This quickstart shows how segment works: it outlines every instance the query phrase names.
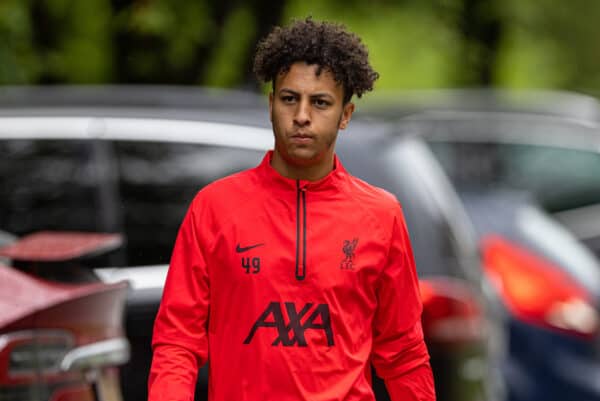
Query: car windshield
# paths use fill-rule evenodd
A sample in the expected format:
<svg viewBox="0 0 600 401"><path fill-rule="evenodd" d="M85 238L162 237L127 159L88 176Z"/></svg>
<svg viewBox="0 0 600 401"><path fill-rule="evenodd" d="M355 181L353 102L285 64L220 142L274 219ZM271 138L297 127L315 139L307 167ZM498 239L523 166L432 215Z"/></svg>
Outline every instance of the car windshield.
<svg viewBox="0 0 600 401"><path fill-rule="evenodd" d="M518 190L527 192L544 210L550 213L589 248L600 256L600 232L598 228L598 211L600 207L600 133L595 126L556 119L510 116L471 115L455 119L426 119L411 121L410 127L419 131L426 137L433 151L459 192L498 190Z"/></svg>
<svg viewBox="0 0 600 401"><path fill-rule="evenodd" d="M451 179L458 187L473 186L503 187L520 189L531 191L539 203L548 211L554 212L576 208L592 204L600 203L600 152L549 146L484 142L479 143L455 141L431 141L431 147Z"/></svg>

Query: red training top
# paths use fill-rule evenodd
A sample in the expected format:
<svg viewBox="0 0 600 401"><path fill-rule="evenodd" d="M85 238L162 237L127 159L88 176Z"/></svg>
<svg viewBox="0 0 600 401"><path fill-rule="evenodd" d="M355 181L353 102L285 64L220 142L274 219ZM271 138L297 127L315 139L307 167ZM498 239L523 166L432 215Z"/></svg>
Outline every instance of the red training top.
<svg viewBox="0 0 600 401"><path fill-rule="evenodd" d="M348 174L336 158L334 170L323 179L313 182L284 178L270 166L271 151L258 167L219 180L203 188L193 201L178 234L154 330L153 345L154 354L149 380L149 401L191 401L193 397L198 367L209 361L209 401L319 401L323 400L370 401L375 400L370 381L370 363L384 380L393 401L435 400L429 357L424 343L420 320L422 308L413 256L403 215L395 197Z"/></svg>

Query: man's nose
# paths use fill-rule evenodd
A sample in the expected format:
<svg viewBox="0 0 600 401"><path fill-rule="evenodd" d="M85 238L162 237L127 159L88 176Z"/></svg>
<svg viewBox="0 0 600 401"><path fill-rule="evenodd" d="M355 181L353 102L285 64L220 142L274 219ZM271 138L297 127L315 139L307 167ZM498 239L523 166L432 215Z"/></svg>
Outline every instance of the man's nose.
<svg viewBox="0 0 600 401"><path fill-rule="evenodd" d="M294 118L294 123L299 126L305 126L310 124L311 118L310 112L311 112L310 106L310 102L305 100L298 102L298 104Z"/></svg>

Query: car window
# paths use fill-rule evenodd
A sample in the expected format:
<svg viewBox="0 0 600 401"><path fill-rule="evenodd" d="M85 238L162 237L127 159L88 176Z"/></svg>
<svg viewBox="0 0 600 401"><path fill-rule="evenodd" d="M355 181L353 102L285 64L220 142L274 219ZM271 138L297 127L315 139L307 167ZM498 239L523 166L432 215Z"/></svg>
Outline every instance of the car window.
<svg viewBox="0 0 600 401"><path fill-rule="evenodd" d="M116 177L109 175L107 171L98 170L95 161L106 156L96 149L94 142L77 140L2 140L0 144L0 172L0 229L19 235L23 235L36 231L49 229L95 231L104 228L101 218L103 209L107 208L111 200L106 199L101 190L104 186L110 186Z"/></svg>
<svg viewBox="0 0 600 401"><path fill-rule="evenodd" d="M525 188L532 188L538 200L550 211L570 209L594 203L600 203L600 154L585 151L537 146L529 146L503 145L501 151L501 156L505 164L512 167L507 172L505 180L507 184Z"/></svg>
<svg viewBox="0 0 600 401"><path fill-rule="evenodd" d="M434 152L455 184L459 186L501 186L531 191L546 210L553 212L571 209L600 202L600 154L596 152L535 145L488 143L471 143L436 141L430 144Z"/></svg>
<svg viewBox="0 0 600 401"><path fill-rule="evenodd" d="M43 230L62 230L116 232L124 234L125 248L93 263L114 266L151 265L168 263L179 225L194 195L207 184L226 175L255 166L259 163L264 153L260 151L209 145L129 141L31 139L33 140L0 140L0 172L0 230L20 236Z"/></svg>
<svg viewBox="0 0 600 401"><path fill-rule="evenodd" d="M179 226L192 199L199 190L208 184L227 175L255 166L259 163L264 153L260 151L197 144L123 141L119 141L114 144L119 174L119 190L123 215L123 228L127 241L127 264L132 265L148 265L168 263Z"/></svg>

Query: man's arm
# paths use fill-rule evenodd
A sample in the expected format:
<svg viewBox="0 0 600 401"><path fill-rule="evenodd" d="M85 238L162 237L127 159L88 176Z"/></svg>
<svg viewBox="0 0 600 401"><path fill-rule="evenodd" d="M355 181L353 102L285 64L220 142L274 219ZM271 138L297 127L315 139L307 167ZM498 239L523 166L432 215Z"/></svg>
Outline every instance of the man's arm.
<svg viewBox="0 0 600 401"><path fill-rule="evenodd" d="M159 311L155 320L152 345L153 349L153 358L148 383L149 401L193 401L198 369L206 362L208 354L207 328L209 303L209 283L207 269L201 247L200 234L197 228L198 221L192 204L180 228L173 252Z"/></svg>
<svg viewBox="0 0 600 401"><path fill-rule="evenodd" d="M377 291L378 305L373 324L373 346L372 361L378 375L383 378L392 401L434 401L435 397L433 378L429 362L429 356L424 342L421 321L422 304L420 298L419 287L412 250L405 222L399 205L395 217L391 243L386 264L378 283Z"/></svg>

